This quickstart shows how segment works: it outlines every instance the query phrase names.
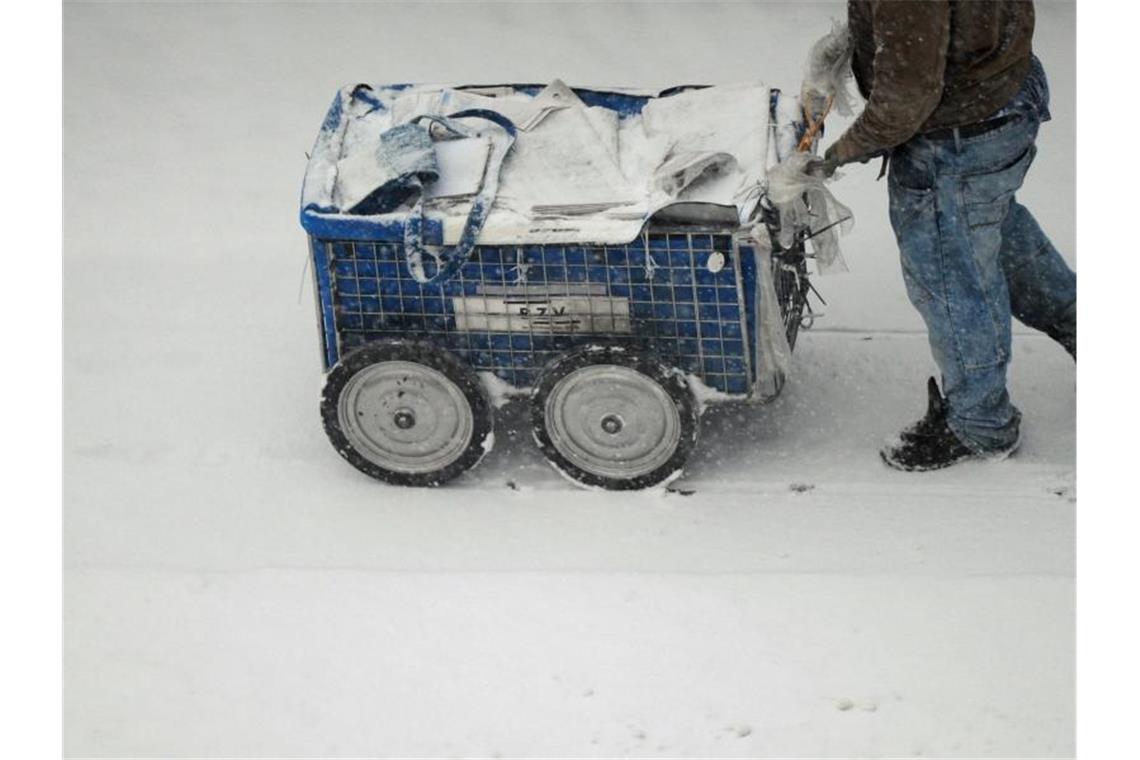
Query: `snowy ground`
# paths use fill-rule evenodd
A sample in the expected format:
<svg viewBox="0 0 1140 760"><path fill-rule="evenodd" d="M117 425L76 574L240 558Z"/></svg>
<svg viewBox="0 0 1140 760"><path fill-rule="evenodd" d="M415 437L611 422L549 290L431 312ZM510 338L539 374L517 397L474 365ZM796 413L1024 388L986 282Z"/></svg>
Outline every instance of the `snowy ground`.
<svg viewBox="0 0 1140 760"><path fill-rule="evenodd" d="M74 430L68 450L67 739L71 754L166 755L845 755L1064 756L1073 752L1073 370L1067 354L1041 338L1019 338L1013 388L1027 418L1024 450L1004 464L973 464L923 477L891 472L876 459L875 444L917 412L923 402L915 371L926 362L924 340L913 335L816 334L803 339L795 380L771 407L713 410L686 486L695 494L594 494L572 490L535 454L517 409L507 408L499 447L472 475L448 489L409 493L372 483L340 461L320 436L309 383L263 384L265 377L293 378L305 364L279 344L251 356L224 349L211 370L190 350L169 349L158 362L124 356L116 370L73 369L71 382L107 402L70 414ZM138 382L129 392L115 387L126 376ZM185 386L191 370L203 386Z"/></svg>
<svg viewBox="0 0 1140 760"><path fill-rule="evenodd" d="M786 394L768 407L711 410L683 487L694 494L596 494L573 490L537 457L516 404L503 409L497 448L477 470L447 489L411 492L383 487L348 468L324 441L317 414L317 338L295 210L304 156L334 88L349 80L566 80L650 85L745 78L745 65L794 83L799 68L771 55L775 44L801 52L842 3L787 5L587 7L340 5L327 16L300 5L69 5L66 17L65 335L66 749L70 755L166 756L525 755L846 755L1063 756L1073 754L1074 370L1065 352L1036 335L1018 335L1010 387L1025 416L1023 450L1011 461L914 476L889 471L876 458L879 441L922 412L931 359L903 295L882 196L871 168L856 169L835 191L855 208L859 226L845 244L854 274L818 281L832 305L820 331L804 335ZM1071 252L1071 6L1042 5L1038 41L1054 84L1054 114L1024 196L1062 247ZM684 62L659 54L665 31L684 27L698 39L732 38L714 50L699 44ZM455 55L414 58L416 30L428 21ZM574 57L519 33L543 24L551 13ZM455 29L482 30L505 54L479 65L479 47Z"/></svg>

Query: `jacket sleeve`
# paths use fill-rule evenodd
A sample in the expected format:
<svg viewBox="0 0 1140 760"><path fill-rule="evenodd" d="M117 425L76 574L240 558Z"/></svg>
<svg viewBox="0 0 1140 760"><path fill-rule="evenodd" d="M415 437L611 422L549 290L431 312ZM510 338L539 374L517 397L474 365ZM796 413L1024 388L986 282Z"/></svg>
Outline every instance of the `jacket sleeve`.
<svg viewBox="0 0 1140 760"><path fill-rule="evenodd" d="M868 100L863 111L835 144L835 155L840 164L864 160L887 151L914 136L941 101L949 35L950 8L948 0L878 0L872 4L872 25L875 49L872 81Z"/></svg>

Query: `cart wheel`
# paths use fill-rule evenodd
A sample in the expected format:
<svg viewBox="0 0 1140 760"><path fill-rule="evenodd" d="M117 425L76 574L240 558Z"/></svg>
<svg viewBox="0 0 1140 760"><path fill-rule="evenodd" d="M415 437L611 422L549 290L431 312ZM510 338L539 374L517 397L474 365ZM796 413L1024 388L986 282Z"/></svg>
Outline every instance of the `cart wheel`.
<svg viewBox="0 0 1140 760"><path fill-rule="evenodd" d="M347 355L330 371L322 394L321 411L327 435L338 452L356 468L373 477L392 484L436 487L477 464L492 446L493 410L474 371L450 353L425 342L392 340L371 343Z"/></svg>
<svg viewBox="0 0 1140 760"><path fill-rule="evenodd" d="M565 475L582 485L617 490L631 490L653 486L678 474L696 442L699 414L692 394L683 376L642 352L615 346L584 346L558 358L545 368L532 394L532 428L536 441L551 464Z"/></svg>

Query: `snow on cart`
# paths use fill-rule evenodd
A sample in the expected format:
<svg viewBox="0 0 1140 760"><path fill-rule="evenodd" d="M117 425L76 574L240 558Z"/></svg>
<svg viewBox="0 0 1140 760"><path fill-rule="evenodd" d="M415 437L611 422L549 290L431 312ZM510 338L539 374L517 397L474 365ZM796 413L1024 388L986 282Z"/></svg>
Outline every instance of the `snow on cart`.
<svg viewBox="0 0 1140 760"><path fill-rule="evenodd" d="M551 465L580 485L613 489L641 489L678 476L697 439L699 417L706 403L769 399L781 390L798 329L810 319L807 240L831 225L828 213L796 188L776 206L767 169L792 158L807 128L797 99L759 84L674 88L659 92L571 88L558 81L545 86L351 86L339 91L322 125L305 174L301 214L313 260L326 381L320 403L324 426L337 452L362 472L392 484L438 486L477 464L492 447L496 398L506 389L529 396L534 438Z"/></svg>

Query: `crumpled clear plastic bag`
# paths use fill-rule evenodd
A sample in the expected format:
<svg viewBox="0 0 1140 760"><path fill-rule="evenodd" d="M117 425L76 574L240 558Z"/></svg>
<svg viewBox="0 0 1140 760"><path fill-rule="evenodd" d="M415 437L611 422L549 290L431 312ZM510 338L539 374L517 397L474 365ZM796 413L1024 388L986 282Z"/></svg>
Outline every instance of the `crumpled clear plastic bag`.
<svg viewBox="0 0 1140 760"><path fill-rule="evenodd" d="M827 109L827 100L832 99L831 110L843 116L850 116L853 112L852 94L849 86L852 78L851 61L853 45L846 23L835 21L831 32L819 39L812 47L807 58L801 90L801 100L805 109L814 119L818 119Z"/></svg>
<svg viewBox="0 0 1140 760"><path fill-rule="evenodd" d="M825 274L849 271L839 247L839 234L848 234L854 225L853 216L849 208L840 203L825 186L823 177L809 174L805 171L807 164L818 157L806 152L798 152L768 170L767 197L779 215L780 227L778 239L782 247L789 247L794 243L797 232L808 229L808 243L814 254L819 272Z"/></svg>
<svg viewBox="0 0 1140 760"><path fill-rule="evenodd" d="M759 327L755 332L755 352L758 362L757 384L758 392L753 397L754 402L761 403L776 396L791 370L792 350L789 343L772 270L772 247L766 228L757 228L754 232L752 251L756 257L756 270L758 274L760 297L754 301L754 323Z"/></svg>

